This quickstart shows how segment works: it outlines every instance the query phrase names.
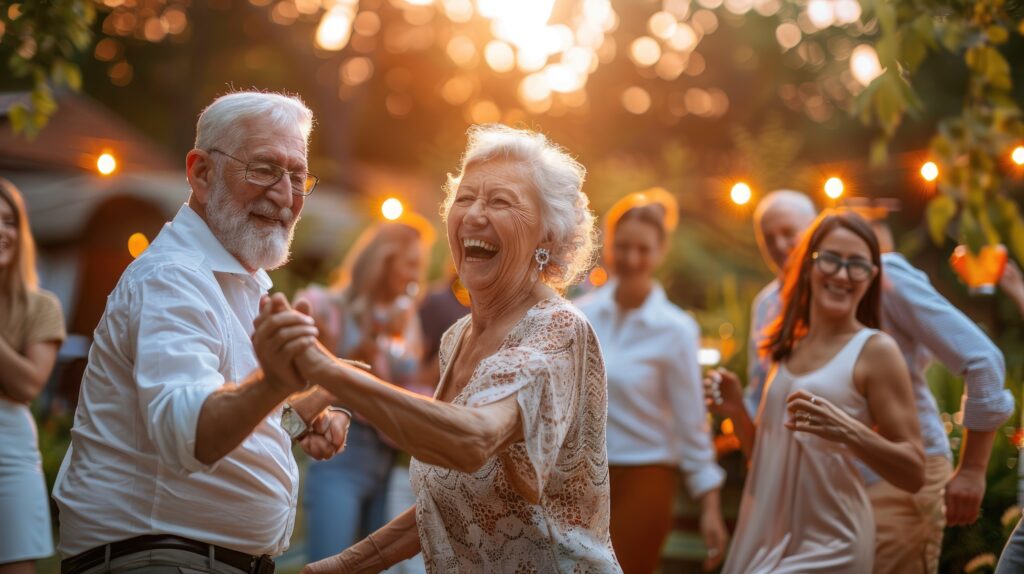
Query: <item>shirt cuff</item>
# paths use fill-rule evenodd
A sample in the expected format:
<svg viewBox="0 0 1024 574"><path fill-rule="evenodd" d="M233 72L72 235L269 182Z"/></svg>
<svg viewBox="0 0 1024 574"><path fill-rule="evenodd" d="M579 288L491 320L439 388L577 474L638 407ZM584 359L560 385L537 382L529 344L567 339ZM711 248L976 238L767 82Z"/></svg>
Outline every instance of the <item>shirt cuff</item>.
<svg viewBox="0 0 1024 574"><path fill-rule="evenodd" d="M983 431L995 431L1012 415L1014 408L1014 401L1012 393L1007 389L1002 389L997 393L990 396L976 398L965 396L962 402L963 420L963 426L970 430Z"/></svg>
<svg viewBox="0 0 1024 574"><path fill-rule="evenodd" d="M698 499L711 490L722 487L725 477L725 471L715 463L710 463L703 466L699 471L693 472L688 472L686 468L682 470L685 480L688 492L692 498Z"/></svg>

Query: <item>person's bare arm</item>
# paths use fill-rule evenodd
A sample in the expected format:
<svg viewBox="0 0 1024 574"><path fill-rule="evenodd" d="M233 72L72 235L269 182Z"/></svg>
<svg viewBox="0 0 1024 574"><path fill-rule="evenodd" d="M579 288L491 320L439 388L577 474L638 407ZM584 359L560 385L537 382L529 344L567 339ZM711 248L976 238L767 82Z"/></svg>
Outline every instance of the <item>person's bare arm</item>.
<svg viewBox="0 0 1024 574"><path fill-rule="evenodd" d="M811 433L847 445L858 458L892 485L909 492L917 492L924 484L924 453L917 414L906 364L895 341L881 332L867 342L855 367L854 377L861 382L867 399L868 409L877 429L872 429L823 398L814 396L803 390L792 393L787 400L787 407L792 417L785 425L794 431Z"/></svg>
<svg viewBox="0 0 1024 574"><path fill-rule="evenodd" d="M261 363L264 368L251 374L241 383L224 385L208 397L203 404L198 419L195 443L195 458L203 464L212 464L234 450L270 412L285 400L290 394L305 388L306 384L290 361L305 347L311 346L317 333L309 316L294 312L289 314L276 314L257 327L252 340L258 357L274 353L280 360ZM271 303L266 299L261 302L261 307Z"/></svg>
<svg viewBox="0 0 1024 574"><path fill-rule="evenodd" d="M419 553L421 549L415 517L415 506L408 509L390 522L367 537L339 554L308 565L302 570L302 574L367 574L380 572Z"/></svg>
<svg viewBox="0 0 1024 574"><path fill-rule="evenodd" d="M14 349L4 338L0 337L0 394L18 402L25 403L31 402L42 391L55 365L59 344L54 341L40 342L28 345L23 355Z"/></svg>
<svg viewBox="0 0 1024 574"><path fill-rule="evenodd" d="M383 381L369 373L336 360L319 348L309 348L298 359L299 368L309 381L322 387L363 416L393 440L401 448L425 463L468 472L476 471L490 458L523 437L516 394L482 407L465 407L434 400L412 393Z"/></svg>

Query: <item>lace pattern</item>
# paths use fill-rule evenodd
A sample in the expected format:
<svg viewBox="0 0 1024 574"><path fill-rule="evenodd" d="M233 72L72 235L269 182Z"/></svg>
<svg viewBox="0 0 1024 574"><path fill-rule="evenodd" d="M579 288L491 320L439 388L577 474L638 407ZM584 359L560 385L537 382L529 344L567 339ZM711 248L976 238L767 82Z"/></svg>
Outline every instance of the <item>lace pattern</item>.
<svg viewBox="0 0 1024 574"><path fill-rule="evenodd" d="M510 332L499 351L480 362L465 388L451 402L471 407L487 405L516 394L525 438L489 460L476 473L462 473L413 460L410 469L413 488L417 496L417 522L425 561L430 572L620 572L609 537L609 493L605 430L607 407L605 370L597 339L585 318L565 300L556 296L536 304ZM443 336L440 352L441 372L445 372L471 319L465 316Z"/></svg>

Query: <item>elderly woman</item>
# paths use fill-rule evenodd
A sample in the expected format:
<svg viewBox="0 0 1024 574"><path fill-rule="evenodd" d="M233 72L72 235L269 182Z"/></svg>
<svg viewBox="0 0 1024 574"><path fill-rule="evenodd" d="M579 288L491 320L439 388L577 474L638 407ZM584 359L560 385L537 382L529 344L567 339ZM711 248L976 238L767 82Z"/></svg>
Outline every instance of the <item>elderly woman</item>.
<svg viewBox="0 0 1024 574"><path fill-rule="evenodd" d="M307 572L376 572L423 551L429 572L620 572L609 537L609 491L605 436L606 387L603 363L595 334L582 314L558 294L590 266L595 244L594 219L581 188L585 169L541 134L492 125L472 128L459 175L449 180L443 210L452 257L471 298L471 312L444 335L440 351L441 378L434 399L412 395L336 359L296 332L303 320L279 298L265 304L254 336L280 348L279 358L287 357L299 346L308 345L295 361L301 374L365 417L413 455L411 475L417 502L413 508L341 554L309 566ZM293 322L266 320L271 312L292 314ZM272 331L270 325L294 324Z"/></svg>

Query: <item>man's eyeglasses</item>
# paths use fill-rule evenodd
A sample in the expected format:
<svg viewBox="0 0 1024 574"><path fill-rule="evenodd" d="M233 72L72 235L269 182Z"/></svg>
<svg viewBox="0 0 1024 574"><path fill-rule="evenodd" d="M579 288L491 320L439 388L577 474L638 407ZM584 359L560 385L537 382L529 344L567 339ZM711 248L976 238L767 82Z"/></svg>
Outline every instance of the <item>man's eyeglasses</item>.
<svg viewBox="0 0 1024 574"><path fill-rule="evenodd" d="M846 268L849 279L855 282L861 282L867 280L872 276L874 269L874 265L869 262L862 259L851 259L845 260L835 254L827 252L816 252L812 254L812 259L822 273L828 276L832 276L837 274L841 268Z"/></svg>
<svg viewBox="0 0 1024 574"><path fill-rule="evenodd" d="M319 181L318 177L308 172L300 171L289 171L275 164L262 161L253 161L247 162L231 155L219 149L211 148L208 153L219 153L246 166L245 180L251 184L263 187L269 187L278 183L285 175L289 176L293 195L308 196L313 192Z"/></svg>

